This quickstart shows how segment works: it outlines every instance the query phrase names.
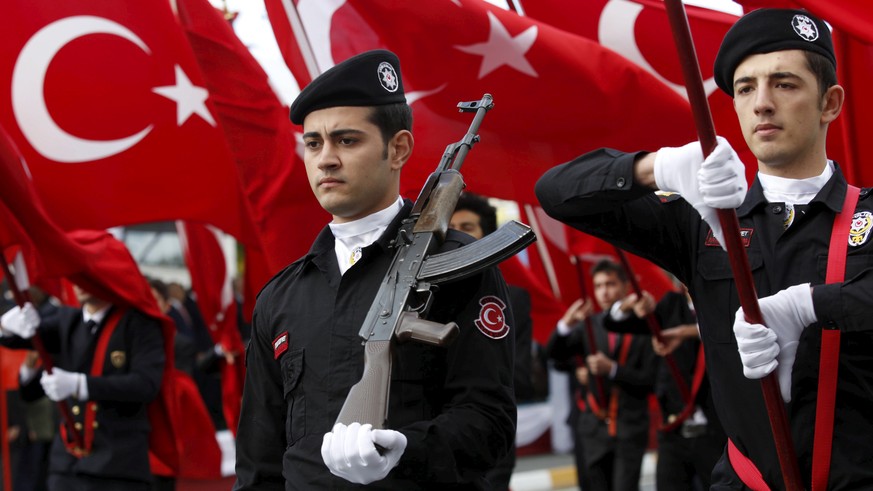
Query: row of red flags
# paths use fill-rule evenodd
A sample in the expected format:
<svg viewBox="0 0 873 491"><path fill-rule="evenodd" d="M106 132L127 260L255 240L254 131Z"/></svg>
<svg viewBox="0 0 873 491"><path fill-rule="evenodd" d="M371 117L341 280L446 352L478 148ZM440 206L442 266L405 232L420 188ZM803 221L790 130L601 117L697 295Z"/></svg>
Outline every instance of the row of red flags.
<svg viewBox="0 0 873 491"><path fill-rule="evenodd" d="M32 253L31 266L36 280L69 275L116 290L121 285L85 250L55 232L184 219L188 265L201 308L215 338L228 352L241 352L241 340L233 333L234 305L227 296L229 278L211 226L235 236L245 247L247 300L274 274L303 253L328 219L311 194L297 149L300 128L292 126L266 75L217 10L205 0L102 2L32 0L11 2L6 7L7 28L0 32L0 122L12 143L0 161L4 174L0 229L0 244L7 253L26 242ZM497 106L481 129L481 141L463 170L469 191L522 203L523 220L536 223L541 243L528 251L528 264L515 260L503 265L508 281L528 287L534 304L535 337L544 342L564 308L580 291L569 255L589 260L615 255L608 245L552 222L537 209L532 185L547 168L603 145L630 150L682 144L696 138L663 5L657 0L524 1L525 16L478 0L436 0L422 4L372 0L333 2L266 0L270 21L287 64L301 85L336 62L367 49L388 48L398 53L409 99L415 113L416 153L403 173L402 192L413 198L448 143L461 138L469 122L453 109L458 101L479 99L486 92L493 94ZM830 134L829 152L855 184L873 183L873 171L861 165L869 156L859 142L871 123L862 109L872 107L867 87L873 79L872 15L862 0L743 1L744 6L802 6L832 23L838 52L839 78L848 91L847 107ZM701 8L686 8L705 80L712 79L712 62L722 37L737 17ZM742 139L730 100L709 81L710 101L718 133L727 137L747 163L749 177L754 176L755 164ZM225 412L229 423L235 421L243 371L241 363L227 368ZM631 261L646 287L657 295L672 287L656 267L641 260Z"/></svg>

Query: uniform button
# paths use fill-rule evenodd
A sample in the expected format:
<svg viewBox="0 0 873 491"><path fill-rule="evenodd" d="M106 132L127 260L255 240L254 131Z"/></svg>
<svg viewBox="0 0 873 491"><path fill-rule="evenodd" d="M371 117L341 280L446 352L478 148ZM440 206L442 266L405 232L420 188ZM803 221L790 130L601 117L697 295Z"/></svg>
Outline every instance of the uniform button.
<svg viewBox="0 0 873 491"><path fill-rule="evenodd" d="M73 405L75 406L72 406L71 410L73 414L78 416L80 413L80 407L77 405Z"/></svg>
<svg viewBox="0 0 873 491"><path fill-rule="evenodd" d="M74 424L74 428L79 431L81 431L83 427L82 423L81 422L77 422Z"/></svg>
<svg viewBox="0 0 873 491"><path fill-rule="evenodd" d="M773 207L772 211L775 215L776 214L782 213L783 209L781 206L777 205Z"/></svg>
<svg viewBox="0 0 873 491"><path fill-rule="evenodd" d="M625 178L621 177L618 177L616 181L616 186L620 188L622 188L625 186L626 182Z"/></svg>
<svg viewBox="0 0 873 491"><path fill-rule="evenodd" d="M97 411L98 407L96 403L93 403L91 407L92 411Z"/></svg>
<svg viewBox="0 0 873 491"><path fill-rule="evenodd" d="M99 426L97 421L94 421L93 424L93 428L95 429L99 428L97 427Z"/></svg>

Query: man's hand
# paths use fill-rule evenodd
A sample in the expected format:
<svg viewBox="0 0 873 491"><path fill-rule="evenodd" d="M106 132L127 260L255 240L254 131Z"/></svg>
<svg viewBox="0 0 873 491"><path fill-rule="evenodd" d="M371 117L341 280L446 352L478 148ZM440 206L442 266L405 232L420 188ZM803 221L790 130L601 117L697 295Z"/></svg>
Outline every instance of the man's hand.
<svg viewBox="0 0 873 491"><path fill-rule="evenodd" d="M350 482L360 484L368 484L385 478L397 464L407 445L407 439L402 433L391 430L373 430L370 424L351 423L347 426L338 422L331 432L324 435L321 451L323 460L331 473ZM384 454L380 454L377 445L384 449Z"/></svg>
<svg viewBox="0 0 873 491"><path fill-rule="evenodd" d="M681 147L664 147L657 151L654 162L654 174L656 186L664 191L677 192L698 211L700 215L710 226L714 235L724 249L725 242L715 208L735 208L741 204L747 189L743 165L727 141L721 137L717 137L718 143L716 148L705 160L699 142L693 142Z"/></svg>
<svg viewBox="0 0 873 491"><path fill-rule="evenodd" d="M595 376L610 376L616 362L609 358L602 352L598 351L597 353L587 356L586 360L590 373Z"/></svg>
<svg viewBox="0 0 873 491"><path fill-rule="evenodd" d="M64 400L71 396L81 400L88 398L82 394L82 387L86 385L86 376L82 373L69 372L59 368L53 368L51 375L44 371L40 379L42 387L48 398L55 402Z"/></svg>
<svg viewBox="0 0 873 491"><path fill-rule="evenodd" d="M697 324L688 324L686 325L681 325L666 329L661 331L661 337L663 343L659 342L657 337L652 336L652 343L654 352L658 355L663 357L674 352L680 345L686 339L699 337L699 332Z"/></svg>
<svg viewBox="0 0 873 491"><path fill-rule="evenodd" d="M751 379L763 378L778 367L778 378L783 399L788 403L791 399L791 373L800 336L805 327L817 321L812 300L810 284L806 283L790 287L771 296L759 299L759 303L765 323L770 329L758 324L751 324L746 321L742 307L737 312L734 324L734 331L745 376Z"/></svg>
<svg viewBox="0 0 873 491"><path fill-rule="evenodd" d="M589 372L586 366L578 366L575 371L576 378L580 385L587 386L588 384Z"/></svg>
<svg viewBox="0 0 873 491"><path fill-rule="evenodd" d="M15 306L0 317L0 329L2 329L2 335L15 335L25 339L31 338L35 333L40 322L40 317L33 305L29 301L22 307Z"/></svg>
<svg viewBox="0 0 873 491"><path fill-rule="evenodd" d="M589 299L582 299L580 298L573 302L561 319L564 324L570 327L582 322L593 313L593 302Z"/></svg>

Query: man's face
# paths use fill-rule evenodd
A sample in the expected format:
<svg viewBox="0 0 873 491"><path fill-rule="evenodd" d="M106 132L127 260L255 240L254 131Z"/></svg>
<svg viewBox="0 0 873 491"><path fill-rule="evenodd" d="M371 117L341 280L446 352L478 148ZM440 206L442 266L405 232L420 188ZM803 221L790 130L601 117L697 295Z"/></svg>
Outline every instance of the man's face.
<svg viewBox="0 0 873 491"><path fill-rule="evenodd" d="M607 310L617 301L626 296L626 282L622 282L615 272L599 272L594 274L593 279L594 294L599 306L602 310Z"/></svg>
<svg viewBox="0 0 873 491"><path fill-rule="evenodd" d="M399 173L403 163L395 158L395 150L390 141L387 151L378 127L367 119L373 108L363 107L334 107L311 112L304 118L304 161L311 188L321 206L333 216L335 223L343 223L359 219L388 207L399 195Z"/></svg>
<svg viewBox="0 0 873 491"><path fill-rule="evenodd" d="M480 219L479 215L469 210L459 210L454 213L451 218L449 228L457 230L469 234L478 240L484 237L484 234L480 224Z"/></svg>
<svg viewBox="0 0 873 491"><path fill-rule="evenodd" d="M739 64L734 74L734 105L746 142L759 161L760 169L764 173L793 177L790 170L804 163L804 158L823 158L827 118L823 118L822 102L816 78L809 68L804 52L800 50L787 50L749 56Z"/></svg>
<svg viewBox="0 0 873 491"><path fill-rule="evenodd" d="M94 299L93 295L83 289L77 285L73 285L74 294L76 298L80 305L84 305L84 304L88 303Z"/></svg>

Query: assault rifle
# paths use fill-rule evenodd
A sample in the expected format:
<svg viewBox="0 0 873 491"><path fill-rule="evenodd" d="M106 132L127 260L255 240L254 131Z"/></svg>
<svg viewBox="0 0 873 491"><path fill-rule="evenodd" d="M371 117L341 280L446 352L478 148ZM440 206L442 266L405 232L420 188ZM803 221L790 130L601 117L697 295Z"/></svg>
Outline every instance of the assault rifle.
<svg viewBox="0 0 873 491"><path fill-rule="evenodd" d="M486 93L480 101L458 103L459 111L476 113L470 128L460 141L448 145L437 168L428 178L408 218L403 222L393 245L396 249L394 259L383 280L359 333L365 346L364 376L351 388L336 422L348 425L353 422L370 423L375 428L383 428L387 419L392 363L392 347L395 342L415 341L437 346L446 346L457 336L458 326L453 322L442 324L426 320L434 295L440 285L478 273L512 256L537 239L530 228L516 221L511 221L483 239L449 252L434 254L444 242L449 223L464 185L459 169L469 151L479 140L478 129L485 115L493 106L492 96Z"/></svg>

